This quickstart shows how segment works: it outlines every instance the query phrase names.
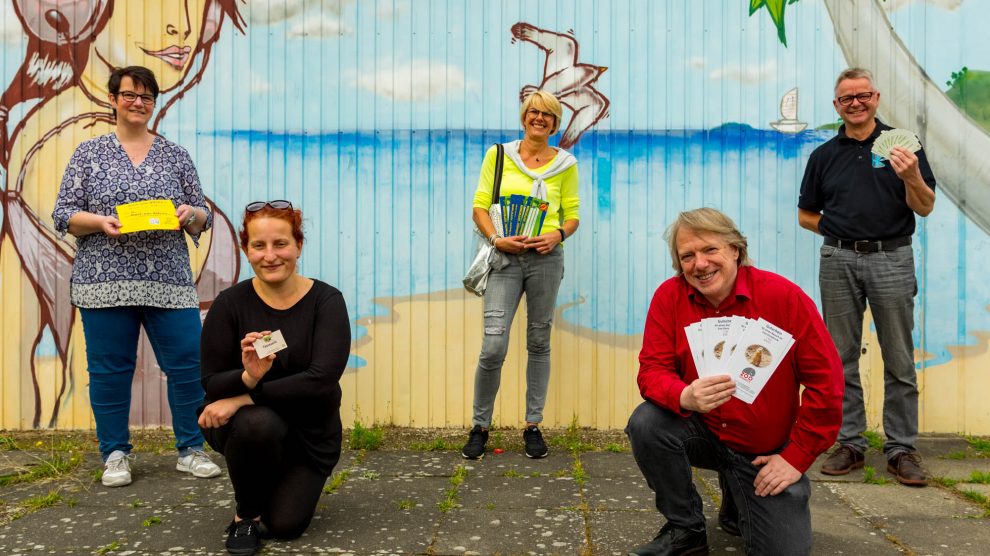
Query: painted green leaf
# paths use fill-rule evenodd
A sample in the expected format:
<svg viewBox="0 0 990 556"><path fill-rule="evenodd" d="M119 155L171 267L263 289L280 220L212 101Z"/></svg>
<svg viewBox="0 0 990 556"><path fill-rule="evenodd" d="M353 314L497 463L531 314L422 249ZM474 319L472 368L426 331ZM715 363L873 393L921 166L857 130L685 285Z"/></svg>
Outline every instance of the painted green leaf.
<svg viewBox="0 0 990 556"><path fill-rule="evenodd" d="M784 16L785 6L796 3L799 0L750 0L749 5L750 17L762 7L766 8L778 32L778 38L783 45L787 46Z"/></svg>

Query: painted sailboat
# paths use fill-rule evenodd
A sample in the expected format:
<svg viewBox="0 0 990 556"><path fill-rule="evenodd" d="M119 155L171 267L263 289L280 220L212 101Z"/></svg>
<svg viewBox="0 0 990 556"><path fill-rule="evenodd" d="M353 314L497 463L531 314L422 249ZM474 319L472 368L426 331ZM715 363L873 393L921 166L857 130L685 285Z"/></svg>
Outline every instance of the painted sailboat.
<svg viewBox="0 0 990 556"><path fill-rule="evenodd" d="M776 121L770 122L770 126L776 130L785 133L797 133L804 130L807 126L807 123L797 120L798 88L796 87L787 91L782 97L780 103L780 111L781 119Z"/></svg>

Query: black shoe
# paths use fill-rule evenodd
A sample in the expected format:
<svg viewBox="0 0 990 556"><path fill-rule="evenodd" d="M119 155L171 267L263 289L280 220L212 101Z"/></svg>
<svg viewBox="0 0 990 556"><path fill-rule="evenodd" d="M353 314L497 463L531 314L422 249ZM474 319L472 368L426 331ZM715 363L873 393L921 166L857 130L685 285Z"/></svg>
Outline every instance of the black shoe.
<svg viewBox="0 0 990 556"><path fill-rule="evenodd" d="M226 549L231 554L241 556L251 556L255 554L260 547L260 537L257 523L250 519L246 519L239 522L232 521L226 530L228 536L226 542Z"/></svg>
<svg viewBox="0 0 990 556"><path fill-rule="evenodd" d="M462 456L466 459L478 460L483 458L485 453L485 448L489 435L489 431L484 429L479 425L475 425L469 434L469 439L462 450Z"/></svg>
<svg viewBox="0 0 990 556"><path fill-rule="evenodd" d="M548 448L544 440L540 431L536 425L531 425L524 430L523 435L525 446L525 452L528 458L545 458L548 454Z"/></svg>
<svg viewBox="0 0 990 556"><path fill-rule="evenodd" d="M719 476L721 495L721 503L718 515L718 523L724 532L733 536L741 536L738 520L738 510L721 474Z"/></svg>
<svg viewBox="0 0 990 556"><path fill-rule="evenodd" d="M700 556L709 554L709 550L705 531L695 532L674 527L668 523L664 525L652 542L640 546L629 552L629 556L686 556L693 555Z"/></svg>

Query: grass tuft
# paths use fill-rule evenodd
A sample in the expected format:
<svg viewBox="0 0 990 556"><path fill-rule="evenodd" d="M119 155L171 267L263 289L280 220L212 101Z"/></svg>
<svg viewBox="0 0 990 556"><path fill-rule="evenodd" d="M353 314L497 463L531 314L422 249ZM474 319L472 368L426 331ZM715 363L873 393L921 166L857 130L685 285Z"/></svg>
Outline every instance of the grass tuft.
<svg viewBox="0 0 990 556"><path fill-rule="evenodd" d="M26 472L0 477L0 486L7 486L20 483L40 481L44 479L58 477L69 473L81 463L82 459L78 453L70 452L66 455L54 452L44 457L38 457L35 465L30 466Z"/></svg>
<svg viewBox="0 0 990 556"><path fill-rule="evenodd" d="M141 524L145 527L149 527L160 524L162 522L161 518L156 516L152 516L144 520Z"/></svg>
<svg viewBox="0 0 990 556"><path fill-rule="evenodd" d="M114 541L97 549L95 553L98 555L104 555L113 552L117 551L121 546L118 541Z"/></svg>
<svg viewBox="0 0 990 556"><path fill-rule="evenodd" d="M866 465L864 468L864 483L870 484L883 485L889 484L890 482L886 477L877 474L876 470L873 466Z"/></svg>
<svg viewBox="0 0 990 556"><path fill-rule="evenodd" d="M431 451L435 452L444 451L454 451L458 449L454 444L448 442L442 438L438 437L431 442L414 442L410 444L410 449L417 451Z"/></svg>
<svg viewBox="0 0 990 556"><path fill-rule="evenodd" d="M468 469L463 465L459 465L449 480L451 486L445 491L443 499L436 504L441 513L447 513L458 505L458 495L459 487L468 476Z"/></svg>
<svg viewBox="0 0 990 556"><path fill-rule="evenodd" d="M366 427L355 419L353 428L350 435L349 448L353 450L367 450L372 451L377 450L381 447L384 437L384 429L379 425L374 425L370 428Z"/></svg>
<svg viewBox="0 0 990 556"><path fill-rule="evenodd" d="M974 483L986 484L990 484L990 472L973 471L970 476L967 482Z"/></svg>
<svg viewBox="0 0 990 556"><path fill-rule="evenodd" d="M981 456L986 456L990 457L990 439L986 439L975 437L967 437L966 439L969 446Z"/></svg>
<svg viewBox="0 0 990 556"><path fill-rule="evenodd" d="M877 432L873 430L867 430L862 434L866 439L869 447L879 452L883 451L884 438Z"/></svg>
<svg viewBox="0 0 990 556"><path fill-rule="evenodd" d="M350 469L333 474L330 484L323 486L323 494L334 494L348 478L350 474Z"/></svg>

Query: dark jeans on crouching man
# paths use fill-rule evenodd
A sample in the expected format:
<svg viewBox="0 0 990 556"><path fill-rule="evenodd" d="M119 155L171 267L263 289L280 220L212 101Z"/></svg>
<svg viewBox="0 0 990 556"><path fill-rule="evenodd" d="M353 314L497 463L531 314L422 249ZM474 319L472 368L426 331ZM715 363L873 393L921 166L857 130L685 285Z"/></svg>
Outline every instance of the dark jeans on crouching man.
<svg viewBox="0 0 990 556"><path fill-rule="evenodd" d="M739 453L725 446L705 425L697 413L685 418L649 402L643 402L631 415L626 431L635 458L650 487L656 494L656 507L674 527L694 531L705 531L705 518L701 499L692 481L692 466L718 471L739 511L739 523L747 554L762 555L796 555L809 554L811 548L810 483L806 475L776 496L759 497L755 493L754 480L760 469L750 463L756 456Z"/></svg>

